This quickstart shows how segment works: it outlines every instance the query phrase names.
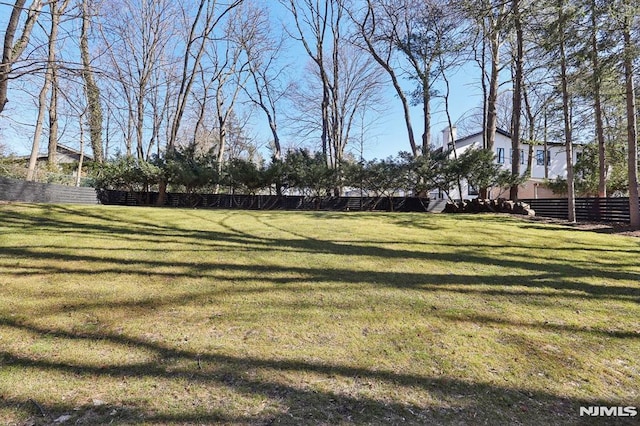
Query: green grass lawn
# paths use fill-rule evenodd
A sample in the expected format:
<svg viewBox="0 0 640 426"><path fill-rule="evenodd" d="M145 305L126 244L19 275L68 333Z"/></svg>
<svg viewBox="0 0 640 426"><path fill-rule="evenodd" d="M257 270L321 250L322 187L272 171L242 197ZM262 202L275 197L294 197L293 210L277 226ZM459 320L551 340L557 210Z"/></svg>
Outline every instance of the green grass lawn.
<svg viewBox="0 0 640 426"><path fill-rule="evenodd" d="M499 216L233 211L13 204L0 206L0 424L49 424L64 415L68 424L395 424L580 424L579 407L589 405L640 406L640 240Z"/></svg>

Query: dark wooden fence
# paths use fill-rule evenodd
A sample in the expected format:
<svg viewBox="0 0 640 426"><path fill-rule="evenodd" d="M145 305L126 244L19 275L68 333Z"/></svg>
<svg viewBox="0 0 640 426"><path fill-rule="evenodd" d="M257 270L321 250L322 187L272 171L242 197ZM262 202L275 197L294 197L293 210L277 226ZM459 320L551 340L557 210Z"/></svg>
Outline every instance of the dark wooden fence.
<svg viewBox="0 0 640 426"><path fill-rule="evenodd" d="M377 211L422 212L428 211L429 200L415 197L321 197L296 196L256 195L201 194L168 193L164 205L172 207L244 209L255 210L321 210L344 211ZM629 198L577 198L576 203L576 220L581 221L618 222L629 222ZM133 192L105 190L99 192L99 199L102 204L125 205L133 206L144 205L156 205L158 194L154 192ZM522 201L530 205L535 211L537 216L568 219L567 199L523 199Z"/></svg>
<svg viewBox="0 0 640 426"><path fill-rule="evenodd" d="M198 194L168 193L163 205L172 207L245 209L254 210L321 210L344 211L386 211L409 212L422 212L427 211L429 200L415 197L379 197L321 197L299 196L210 194ZM103 190L98 192L101 204L138 206L157 204L158 194L154 192L132 192L108 190Z"/></svg>
<svg viewBox="0 0 640 426"><path fill-rule="evenodd" d="M629 222L630 218L629 203L629 198L576 198L576 221L611 222ZM522 201L530 205L535 212L536 216L549 217L561 219L568 219L568 203L567 199L523 199Z"/></svg>
<svg viewBox="0 0 640 426"><path fill-rule="evenodd" d="M265 210L311 210L423 212L428 211L429 200L415 197L317 197L295 196L257 195L200 194L168 193L164 205L175 207L187 207ZM105 204L134 206L139 205L156 205L158 194L154 192L133 192L106 190L97 191L92 188L79 188L60 185L36 183L0 177L0 200L43 203L60 203ZM628 198L577 198L576 203L576 220L581 221L612 222L628 223L630 219ZM567 199L521 199L533 208L537 216L568 219Z"/></svg>
<svg viewBox="0 0 640 426"><path fill-rule="evenodd" d="M5 201L11 201L41 203L65 203L88 204L98 204L98 200L95 188L65 186L65 185L50 184L31 182L3 177L0 177L0 200Z"/></svg>

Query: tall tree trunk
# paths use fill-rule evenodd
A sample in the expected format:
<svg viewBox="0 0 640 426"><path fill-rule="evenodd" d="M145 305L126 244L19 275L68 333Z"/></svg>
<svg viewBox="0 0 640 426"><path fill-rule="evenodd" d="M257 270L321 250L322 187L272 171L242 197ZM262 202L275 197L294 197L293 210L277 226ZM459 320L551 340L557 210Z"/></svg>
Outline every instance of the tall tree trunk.
<svg viewBox="0 0 640 426"><path fill-rule="evenodd" d="M431 94L429 91L429 82L424 79L422 84L423 90L423 100L424 126L422 138L422 155L427 155L429 151L431 143ZM425 77L429 75L430 71L430 67L426 69Z"/></svg>
<svg viewBox="0 0 640 426"><path fill-rule="evenodd" d="M222 172L225 156L226 147L227 125L228 112L224 110L223 100L222 95L222 89L220 85L216 93L217 110L218 130L218 148L217 159L218 173Z"/></svg>
<svg viewBox="0 0 640 426"><path fill-rule="evenodd" d="M57 109L58 91L58 82L57 63L51 63L48 65L52 67L51 92L49 108L49 130L48 153L48 160L49 167L53 167L56 165L57 157L58 127Z"/></svg>
<svg viewBox="0 0 640 426"><path fill-rule="evenodd" d="M548 146L548 118L546 106L545 105L544 114L544 122L543 137L544 167L544 178L547 179L549 178L549 169Z"/></svg>
<svg viewBox="0 0 640 426"><path fill-rule="evenodd" d="M527 115L528 125L528 151L527 155L525 176L530 179L532 176L533 154L534 150L535 126L535 115L533 114L531 106L529 101L528 90L527 86L523 85L522 89L523 99L525 106L525 110Z"/></svg>
<svg viewBox="0 0 640 426"><path fill-rule="evenodd" d="M102 126L102 110L100 96L100 90L94 79L94 74L90 58L88 40L88 34L90 23L90 18L88 0L82 0L82 24L80 42L81 57L83 65L82 75L84 80L89 118L89 124L90 142L92 147L94 160L99 163L103 163Z"/></svg>
<svg viewBox="0 0 640 426"><path fill-rule="evenodd" d="M560 58L562 97L563 101L563 110L564 128L566 157L567 179L568 215L569 222L576 222L575 201L575 190L574 181L573 158L572 129L571 117L569 109L570 97L568 89L568 76L567 65L566 42L566 27L565 0L558 0L558 21L559 25L558 30L558 42ZM548 160L546 151L544 161Z"/></svg>
<svg viewBox="0 0 640 426"><path fill-rule="evenodd" d="M499 33L496 29L490 32L491 67L487 105L487 113L485 134L486 148L490 150L494 149L495 136L497 127L497 104L499 85L500 57L500 52Z"/></svg>
<svg viewBox="0 0 640 426"><path fill-rule="evenodd" d="M79 187L81 183L81 179L83 163L84 159L84 110L80 115L80 132L79 136L80 148L80 157L79 159L76 179L76 187Z"/></svg>
<svg viewBox="0 0 640 426"><path fill-rule="evenodd" d="M36 175L37 159L38 158L40 142L43 126L44 117L46 109L46 98L49 90L51 79L50 69L48 69L45 74L45 78L43 86L40 91L38 99L38 105L39 105L34 134L26 180L29 181L35 181L37 177Z"/></svg>
<svg viewBox="0 0 640 426"><path fill-rule="evenodd" d="M524 53L523 44L523 34L519 0L512 0L512 10L516 35L515 79L514 86L512 120L512 174L514 178L520 177L520 134L521 122L522 100L523 62ZM515 184L510 187L510 199L514 201L518 201L518 189L519 185Z"/></svg>
<svg viewBox="0 0 640 426"><path fill-rule="evenodd" d="M280 160L282 156L282 152L280 140L278 131L277 124L275 117L275 110L273 115L266 106L261 106L267 117L268 124L273 137L273 142L274 146L273 155L276 160Z"/></svg>
<svg viewBox="0 0 640 426"><path fill-rule="evenodd" d="M497 106L499 86L499 76L501 68L500 48L501 46L501 35L503 24L506 14L506 8L507 2L500 2L497 4L491 1L486 1L482 3L485 10L485 14L483 19L488 21L488 28L483 36L488 37L488 41L491 58L491 65L487 100L486 107L486 125L484 131L485 148L492 151L494 150L495 137L497 128ZM488 188L480 188L480 198L488 198Z"/></svg>
<svg viewBox="0 0 640 426"><path fill-rule="evenodd" d="M629 0L623 0L624 13L623 27L624 47L624 66L627 123L628 157L629 193L630 219L630 224L633 228L640 229L640 221L638 179L638 160L636 103L634 81L634 72L635 46L631 36L633 18L635 20L635 15L631 13L632 8Z"/></svg>
<svg viewBox="0 0 640 426"><path fill-rule="evenodd" d="M487 69L487 60L486 56L487 46L487 36L486 25L483 20L482 33L482 45L480 62L481 76L481 82L483 98L482 109L482 145L483 149L488 149L489 142L488 141L487 123L488 111L488 98ZM486 199L488 194L488 188L481 187L479 189L479 193L478 197L482 199Z"/></svg>
<svg viewBox="0 0 640 426"><path fill-rule="evenodd" d="M145 156L144 148L143 133L143 129L145 114L144 116L145 109L144 88L140 87L138 89L136 107L137 114L136 129L136 152L138 160L144 160Z"/></svg>
<svg viewBox="0 0 640 426"><path fill-rule="evenodd" d="M331 27L332 39L332 86L331 84L332 102L331 108L332 114L332 137L334 148L334 157L332 167L337 171L341 160L342 152L347 141L343 139L342 130L343 126L342 119L342 115L339 110L340 106L339 93L342 89L340 79L340 65L339 50L342 39L341 35L342 7L331 2L331 11L332 23ZM334 192L339 196L340 189L334 187Z"/></svg>
<svg viewBox="0 0 640 426"><path fill-rule="evenodd" d="M326 87L325 79L323 77L323 96L321 104L322 126L321 137L321 141L322 153L325 159L327 159L327 165L330 166L329 155L330 150L329 143L328 139L329 139L329 101L328 90Z"/></svg>
<svg viewBox="0 0 640 426"><path fill-rule="evenodd" d="M483 134L482 138L483 144L483 149L488 149L487 132L486 133L487 126L488 104L488 96L487 73L486 69L487 65L486 56L486 40L485 31L483 27L482 43L482 47L480 64L481 72L481 81L483 101L482 110L483 108L482 117L482 126Z"/></svg>
<svg viewBox="0 0 640 426"><path fill-rule="evenodd" d="M388 64L383 67L391 77L394 88L402 104L404 121L411 150L414 158L418 156L420 152L415 141L415 138L412 121L410 113L410 104L401 86L397 76L390 66ZM378 63L382 63L379 60Z"/></svg>
<svg viewBox="0 0 640 426"><path fill-rule="evenodd" d="M601 96L601 73L597 37L597 5L595 0L591 1L591 38L593 78L594 111L595 119L596 134L598 145L599 182L598 184L598 197L603 198L607 196L606 182L607 178L607 167L605 143Z"/></svg>
<svg viewBox="0 0 640 426"><path fill-rule="evenodd" d="M449 104L450 92L450 83L448 78L444 70L441 66L442 71L441 73L443 80L445 83L445 95L444 93L445 111L446 115L448 124L448 133L449 131L448 140L450 141L455 161L458 159L458 156L456 148L456 142L454 133L453 128L453 122L451 117ZM461 203L463 201L462 188L462 177L459 175L457 175L456 183ZM448 148L448 144L446 147L443 142L443 149L445 152Z"/></svg>
<svg viewBox="0 0 640 426"><path fill-rule="evenodd" d="M48 66L51 67L51 91L49 109L49 130L48 153L48 163L50 168L56 166L57 162L58 128L58 119L57 115L59 86L58 83L58 65L56 59L56 45L58 28L61 15L65 12L70 0L64 0L58 9L58 0L53 0L50 5L52 16L52 22L51 37L53 40L53 52L50 56Z"/></svg>

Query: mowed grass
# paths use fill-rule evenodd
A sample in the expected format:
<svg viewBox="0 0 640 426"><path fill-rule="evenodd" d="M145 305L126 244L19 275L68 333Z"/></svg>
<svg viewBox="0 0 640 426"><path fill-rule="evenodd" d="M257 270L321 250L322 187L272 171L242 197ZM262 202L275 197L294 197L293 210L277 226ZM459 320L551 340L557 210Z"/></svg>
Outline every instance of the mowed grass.
<svg viewBox="0 0 640 426"><path fill-rule="evenodd" d="M502 216L234 211L13 204L0 206L0 424L49 424L58 419L70 424L571 424L580 423L579 406L592 405L640 406L640 239L600 234Z"/></svg>

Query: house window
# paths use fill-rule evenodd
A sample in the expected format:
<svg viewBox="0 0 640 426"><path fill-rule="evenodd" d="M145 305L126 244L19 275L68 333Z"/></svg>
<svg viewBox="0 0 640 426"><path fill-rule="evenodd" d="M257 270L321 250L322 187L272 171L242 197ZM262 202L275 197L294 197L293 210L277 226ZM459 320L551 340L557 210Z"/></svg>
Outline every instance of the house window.
<svg viewBox="0 0 640 426"><path fill-rule="evenodd" d="M479 191L478 191L477 187L470 182L468 182L468 195L471 196L475 196L479 195Z"/></svg>
<svg viewBox="0 0 640 426"><path fill-rule="evenodd" d="M536 164L539 166L544 166L544 162L545 156L544 150L537 150L536 153Z"/></svg>
<svg viewBox="0 0 640 426"><path fill-rule="evenodd" d="M497 148L497 160L498 164L504 164L505 160L505 152L504 148Z"/></svg>

